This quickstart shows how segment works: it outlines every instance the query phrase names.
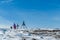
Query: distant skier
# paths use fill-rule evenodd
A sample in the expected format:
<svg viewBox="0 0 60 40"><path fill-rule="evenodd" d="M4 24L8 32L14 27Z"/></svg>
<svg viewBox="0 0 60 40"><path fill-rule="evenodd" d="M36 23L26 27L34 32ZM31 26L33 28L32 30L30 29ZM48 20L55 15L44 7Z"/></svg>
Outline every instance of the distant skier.
<svg viewBox="0 0 60 40"><path fill-rule="evenodd" d="M25 22L24 20L21 26L21 29L27 29Z"/></svg>
<svg viewBox="0 0 60 40"><path fill-rule="evenodd" d="M12 25L10 28L12 29Z"/></svg>
<svg viewBox="0 0 60 40"><path fill-rule="evenodd" d="M19 26L17 23L17 28L18 30Z"/></svg>
<svg viewBox="0 0 60 40"><path fill-rule="evenodd" d="M15 29L16 29L16 25L15 22L13 26L14 28Z"/></svg>

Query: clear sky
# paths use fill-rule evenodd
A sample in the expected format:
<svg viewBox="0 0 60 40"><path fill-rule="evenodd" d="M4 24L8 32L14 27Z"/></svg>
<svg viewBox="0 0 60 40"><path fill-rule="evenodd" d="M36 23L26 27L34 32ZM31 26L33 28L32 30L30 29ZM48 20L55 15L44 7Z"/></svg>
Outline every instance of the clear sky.
<svg viewBox="0 0 60 40"><path fill-rule="evenodd" d="M21 25L23 20L24 20L27 26L31 28L35 27L38 28L60 28L60 0L0 0L0 26L4 27L2 26L6 27L4 26L9 26L13 24L13 23L17 23Z"/></svg>

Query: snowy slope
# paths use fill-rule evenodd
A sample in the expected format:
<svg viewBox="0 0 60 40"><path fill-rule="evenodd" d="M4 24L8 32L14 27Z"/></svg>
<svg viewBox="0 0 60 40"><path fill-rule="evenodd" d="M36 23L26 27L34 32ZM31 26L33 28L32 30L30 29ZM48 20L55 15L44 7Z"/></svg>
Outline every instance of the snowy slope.
<svg viewBox="0 0 60 40"><path fill-rule="evenodd" d="M7 30L4 34L4 32L0 30L0 40L24 40L22 39L31 40L35 39L38 40L60 40L60 39L57 39L52 36L46 36L34 35L29 35L29 33L24 31L25 30L21 31L23 30L17 30L11 29L13 30Z"/></svg>

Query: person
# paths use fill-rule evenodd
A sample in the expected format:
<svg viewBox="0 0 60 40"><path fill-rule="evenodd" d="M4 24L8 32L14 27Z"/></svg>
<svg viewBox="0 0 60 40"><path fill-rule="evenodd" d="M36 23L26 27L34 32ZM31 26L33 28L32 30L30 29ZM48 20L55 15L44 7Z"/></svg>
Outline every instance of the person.
<svg viewBox="0 0 60 40"><path fill-rule="evenodd" d="M16 29L16 25L15 22L13 26L14 28L15 29Z"/></svg>
<svg viewBox="0 0 60 40"><path fill-rule="evenodd" d="M17 28L18 30L19 26L17 23Z"/></svg>
<svg viewBox="0 0 60 40"><path fill-rule="evenodd" d="M12 29L12 25L10 28Z"/></svg>

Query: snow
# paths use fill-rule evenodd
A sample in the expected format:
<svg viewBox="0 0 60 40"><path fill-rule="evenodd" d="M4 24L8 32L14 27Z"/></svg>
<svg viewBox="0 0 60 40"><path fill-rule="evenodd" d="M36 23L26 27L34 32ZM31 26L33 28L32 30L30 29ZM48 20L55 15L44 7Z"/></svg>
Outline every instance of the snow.
<svg viewBox="0 0 60 40"><path fill-rule="evenodd" d="M46 36L34 35L29 35L29 33L27 32L24 33L24 29L23 31L19 30L9 30L4 33L6 34L2 33L4 32L0 30L0 40L21 40L25 39L28 40L32 40L33 38L37 40L60 40L60 39L57 38L57 39L52 36Z"/></svg>

